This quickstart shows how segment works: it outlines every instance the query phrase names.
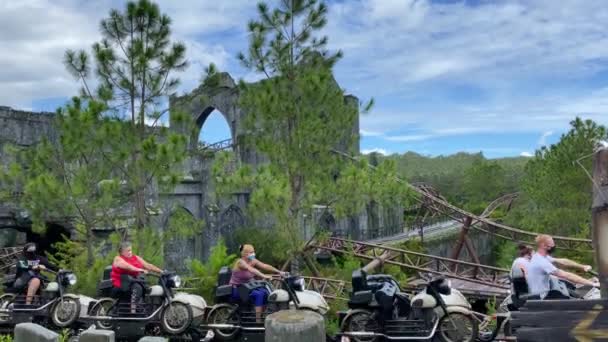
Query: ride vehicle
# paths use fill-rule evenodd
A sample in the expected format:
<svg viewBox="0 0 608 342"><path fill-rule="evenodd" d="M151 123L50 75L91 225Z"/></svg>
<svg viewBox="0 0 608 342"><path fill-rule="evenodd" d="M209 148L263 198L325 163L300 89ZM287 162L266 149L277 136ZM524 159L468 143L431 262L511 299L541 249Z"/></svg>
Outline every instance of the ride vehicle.
<svg viewBox="0 0 608 342"><path fill-rule="evenodd" d="M398 284L391 275L368 275L362 270L355 270L352 276L352 283L353 291L348 304L349 310L340 314L340 336L348 337L351 341L362 342L413 340L462 341L474 341L477 337L477 323L467 299L458 291L451 288L450 281L443 278L428 280L425 288L410 299L408 295L402 292Z"/></svg>
<svg viewBox="0 0 608 342"><path fill-rule="evenodd" d="M526 279L523 272L519 271L515 271L511 278L512 290L510 294L500 305L498 311L495 315L497 321L491 333L481 334L478 339L482 342L488 342L500 338L508 337L513 335L511 327L511 312L517 311L526 304L527 300L541 300L540 294L530 293ZM544 300L563 299L571 299L575 300L586 299L600 299L600 292L599 288L590 286L574 284L565 280L551 277L551 289ZM587 272L596 277L598 272L591 270Z"/></svg>
<svg viewBox="0 0 608 342"><path fill-rule="evenodd" d="M98 294L102 297L90 308L88 319L93 322L98 329L115 330L119 338L129 338L148 335L155 336L181 336L197 340L211 341L212 335L201 331L197 328L203 321L206 304L205 300L200 296L184 293L176 293L176 289L181 286L181 278L173 272L164 272L160 274L148 274L158 277L158 285L147 286L145 276L133 277L125 274L121 276L121 281L127 289L133 286L142 286L144 292L141 301L133 301L130 295L112 295L112 283L110 278L111 266L105 268L103 278L98 287Z"/></svg>
<svg viewBox="0 0 608 342"><path fill-rule="evenodd" d="M217 285L215 291L215 305L210 308L206 316L206 328L213 329L216 340L225 341L236 340L241 332L264 332L264 320L267 315L277 311L290 309L303 310L310 310L325 315L329 310L329 306L323 297L317 292L305 289L305 280L300 276L294 276L287 273L280 277L281 288L275 289L270 281L254 280L242 285L238 286L239 300L232 299L232 287L229 283L232 273L228 267L222 267L219 273ZM256 317L255 309L249 298L250 292L263 287L269 294L266 309L260 317Z"/></svg>
<svg viewBox="0 0 608 342"><path fill-rule="evenodd" d="M61 329L70 327L77 321L80 316L81 308L81 297L67 292L68 287L76 284L77 278L74 273L68 270L61 270L54 272L50 270L45 271L55 274L55 280L51 281L41 273L37 275L41 281L41 285L37 293L32 298L29 304L27 304L26 297L27 288L22 292L17 292L13 287L15 279L15 275L11 274L4 277L3 284L6 293L0 297L0 324L5 325L15 325L20 323L31 322L46 326L52 328L57 328Z"/></svg>

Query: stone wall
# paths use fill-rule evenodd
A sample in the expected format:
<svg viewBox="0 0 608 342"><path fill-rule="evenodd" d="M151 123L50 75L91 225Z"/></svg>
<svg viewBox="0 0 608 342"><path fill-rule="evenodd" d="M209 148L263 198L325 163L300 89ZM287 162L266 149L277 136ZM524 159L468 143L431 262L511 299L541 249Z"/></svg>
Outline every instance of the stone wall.
<svg viewBox="0 0 608 342"><path fill-rule="evenodd" d="M183 181L170 193L156 193L155 197L161 208L160 214L153 220L160 230L165 227L173 211L182 208L189 212L193 217L205 220L206 224L205 230L200 236L168 243L165 251L166 267L179 270L184 268L184 259L206 259L210 249L222 236L226 238L229 245L235 245L237 241L232 241L235 231L243 227L262 227L271 225L271 222L251 222L246 213L246 208L249 196L248 192L236 193L224 198L215 198L210 169L215 157L211 154L193 154L183 165ZM264 156L245 144L243 138L246 134L244 124L246 114L239 106L239 90L231 76L226 73L221 73L218 84L211 87L201 85L188 94L181 96L171 96L170 101L171 112L181 111L190 115L197 125L198 130L191 135L190 149L197 148L198 132L211 112L216 109L223 114L230 128L237 163L255 166L266 162ZM52 140L57 139L57 133L52 126L53 113L34 113L12 109L7 107L0 107L0 148L10 144L26 148L35 144L45 137ZM378 230L383 225L402 225L401 211L397 208L393 210L375 209L367 209L359 215L351 217L323 223L328 217L322 214L327 210L316 210L308 219L304 219L305 236L309 236L315 228L327 223L331 229L355 238L365 237L368 231ZM9 203L0 203L0 228L16 228L20 210ZM357 119L353 127L346 127L356 138L353 146L338 146L342 150L360 151L358 137L359 123ZM9 156L0 150L0 165L10 165ZM346 96L344 101L358 107L358 99L353 96ZM183 128L174 122L170 122L170 129L183 132ZM16 241L20 239L5 232L6 240ZM374 220L368 218L373 212ZM21 226L21 230L29 228Z"/></svg>

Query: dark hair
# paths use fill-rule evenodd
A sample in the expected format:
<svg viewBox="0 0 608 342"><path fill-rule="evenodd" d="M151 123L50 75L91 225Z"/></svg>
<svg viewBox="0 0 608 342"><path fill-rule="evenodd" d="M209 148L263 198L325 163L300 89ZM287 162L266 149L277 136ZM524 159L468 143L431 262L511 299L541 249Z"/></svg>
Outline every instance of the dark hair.
<svg viewBox="0 0 608 342"><path fill-rule="evenodd" d="M533 250L531 247L524 244L519 244L518 247L518 256L520 257L524 257L532 254Z"/></svg>

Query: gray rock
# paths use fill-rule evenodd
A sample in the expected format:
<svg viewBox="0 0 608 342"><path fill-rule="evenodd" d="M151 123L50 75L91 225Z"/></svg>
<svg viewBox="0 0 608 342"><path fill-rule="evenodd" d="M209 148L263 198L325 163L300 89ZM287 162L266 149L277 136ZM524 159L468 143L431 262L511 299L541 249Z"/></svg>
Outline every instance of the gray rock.
<svg viewBox="0 0 608 342"><path fill-rule="evenodd" d="M168 339L160 337L155 337L145 336L147 337L143 337L137 342L168 342Z"/></svg>
<svg viewBox="0 0 608 342"><path fill-rule="evenodd" d="M14 341L17 342L58 342L58 334L39 325L31 323L20 323L15 326L14 332L15 336Z"/></svg>
<svg viewBox="0 0 608 342"><path fill-rule="evenodd" d="M282 341L297 342L325 341L325 327L323 317L317 313L305 310L284 310L267 316L265 323L265 342L284 342Z"/></svg>
<svg viewBox="0 0 608 342"><path fill-rule="evenodd" d="M114 331L108 330L96 330L93 329L89 330L85 330L80 336L79 342L115 342L115 335Z"/></svg>

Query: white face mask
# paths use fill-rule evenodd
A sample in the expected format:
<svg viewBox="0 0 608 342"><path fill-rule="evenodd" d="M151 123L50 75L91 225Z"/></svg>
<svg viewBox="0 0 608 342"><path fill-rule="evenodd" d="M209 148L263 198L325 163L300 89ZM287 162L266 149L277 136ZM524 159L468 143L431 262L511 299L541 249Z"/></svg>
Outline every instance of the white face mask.
<svg viewBox="0 0 608 342"><path fill-rule="evenodd" d="M247 258L251 261L255 259L255 253L251 253Z"/></svg>

